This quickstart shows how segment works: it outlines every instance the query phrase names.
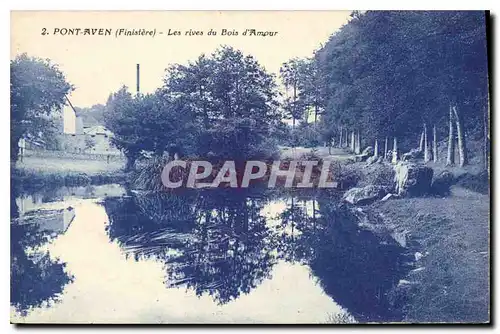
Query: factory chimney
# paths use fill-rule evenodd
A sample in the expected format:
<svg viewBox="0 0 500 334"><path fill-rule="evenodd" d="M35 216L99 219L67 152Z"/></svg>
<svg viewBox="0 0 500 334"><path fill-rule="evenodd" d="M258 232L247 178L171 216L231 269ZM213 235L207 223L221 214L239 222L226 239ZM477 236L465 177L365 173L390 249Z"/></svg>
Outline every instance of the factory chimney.
<svg viewBox="0 0 500 334"><path fill-rule="evenodd" d="M139 95L140 91L140 64L137 64L136 69L136 83L137 95Z"/></svg>

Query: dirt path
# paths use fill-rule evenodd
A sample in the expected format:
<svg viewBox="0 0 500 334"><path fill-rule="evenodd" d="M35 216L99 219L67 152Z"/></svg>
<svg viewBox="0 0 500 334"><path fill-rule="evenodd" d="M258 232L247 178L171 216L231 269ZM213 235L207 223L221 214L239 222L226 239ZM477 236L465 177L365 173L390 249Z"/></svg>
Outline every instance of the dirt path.
<svg viewBox="0 0 500 334"><path fill-rule="evenodd" d="M343 160L348 159L353 157L352 154L343 149L337 148L331 148L331 150L327 147L320 146L315 148L295 147L280 147L280 154L282 159L285 158L299 159L302 155L307 154L313 153L318 156L325 160Z"/></svg>

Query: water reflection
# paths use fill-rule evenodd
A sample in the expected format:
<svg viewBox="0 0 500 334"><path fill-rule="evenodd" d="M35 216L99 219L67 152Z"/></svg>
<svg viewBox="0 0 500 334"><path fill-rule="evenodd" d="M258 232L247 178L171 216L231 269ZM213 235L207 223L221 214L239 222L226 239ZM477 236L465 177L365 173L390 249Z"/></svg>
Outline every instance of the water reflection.
<svg viewBox="0 0 500 334"><path fill-rule="evenodd" d="M267 228L265 217L260 214L263 204L263 200L243 191L232 193L224 191L202 191L195 194L189 193L181 195L167 194L154 194L125 198L107 199L104 204L110 218L109 234L112 239L117 238L128 252L133 252L136 258L142 255L153 256L164 261L166 273L166 283L168 287L184 286L195 291L198 296L208 294L219 304L224 304L248 293L270 275L271 268L276 262L270 243L271 231Z"/></svg>
<svg viewBox="0 0 500 334"><path fill-rule="evenodd" d="M116 305L129 305L118 314L97 314L87 320L118 318L126 322L177 322L182 321L207 322L296 322L325 322L330 314L343 314L347 311L359 321L399 321L403 313L390 303L387 296L390 290L409 269L403 264L408 261L404 249L388 236L363 227L356 212L332 199L330 195L320 191L308 192L286 192L254 189L248 190L213 189L180 193L145 194L121 189L116 195L101 193L101 205L85 200L77 205L75 221L57 244L57 253L68 265L75 277L74 283L68 288L70 280L63 263L58 271L53 265L50 273L59 288L50 289L38 284L40 274L14 268L10 270L30 276L24 285L18 278L12 280L11 288L30 296L62 294L63 304L56 313L79 306L69 301L91 298L116 312ZM66 208L72 200L96 196L91 193L64 195L59 204ZM85 248L84 240L92 243L91 247L99 250L98 256L76 252L71 247ZM13 243L18 250L36 246L33 241L21 242L13 234ZM40 307L41 303L24 296L26 307ZM41 226L31 224L24 226L13 226L18 236L25 235L21 228ZM154 316L156 307L160 310L170 307L178 310ZM108 278L92 284L93 274ZM264 315L265 305L278 306ZM106 296L106 291L116 291L113 298ZM136 286L139 281L150 282L147 286ZM17 306L22 298L15 298L11 303ZM117 250L125 255L125 260L116 255ZM132 310L141 313L140 319L132 314ZM90 222L100 216L105 221ZM21 255L13 254L16 264ZM19 200L10 206L19 206ZM206 304L207 297L213 304Z"/></svg>
<svg viewBox="0 0 500 334"><path fill-rule="evenodd" d="M11 205L13 220L11 227L11 288L10 292L11 304L20 314L26 315L28 309L50 304L58 301L58 297L62 292L65 286L72 281L72 277L65 272L65 263L52 258L50 254L43 246L59 233L64 232L72 219L64 212L50 212L48 217L38 217L36 223L29 223L22 224L18 219L19 215L16 205Z"/></svg>

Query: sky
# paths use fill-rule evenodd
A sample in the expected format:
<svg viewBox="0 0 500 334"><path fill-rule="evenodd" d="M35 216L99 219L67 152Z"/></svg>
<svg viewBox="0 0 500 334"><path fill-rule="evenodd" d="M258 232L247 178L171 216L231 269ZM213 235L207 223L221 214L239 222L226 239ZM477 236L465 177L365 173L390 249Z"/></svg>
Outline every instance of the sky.
<svg viewBox="0 0 500 334"><path fill-rule="evenodd" d="M141 93L153 92L162 85L165 69L170 65L176 63L184 64L203 53L210 54L220 45L229 45L255 57L269 72L277 74L282 63L292 58L309 56L349 19L350 11L256 11L252 12L234 11L229 12L205 11L138 11L134 12L118 11L99 12L79 11L13 11L11 15L11 59L22 53L42 58L47 58L60 67L69 82L76 88L69 97L75 107L88 107L100 103L104 104L111 93L126 85L134 92L136 85L136 63L141 65ZM54 33L55 29L63 30L63 28L103 28L112 29L112 36L64 35ZM115 36L115 31L122 28L156 30L156 36ZM244 29L277 32L276 36L242 36ZM190 29L203 31L203 36L187 36L183 34ZM224 36L220 34L222 29L238 31L238 36ZM218 36L207 36L209 29L219 32ZM168 30L181 32L180 36L168 35ZM44 27L48 35L42 35Z"/></svg>

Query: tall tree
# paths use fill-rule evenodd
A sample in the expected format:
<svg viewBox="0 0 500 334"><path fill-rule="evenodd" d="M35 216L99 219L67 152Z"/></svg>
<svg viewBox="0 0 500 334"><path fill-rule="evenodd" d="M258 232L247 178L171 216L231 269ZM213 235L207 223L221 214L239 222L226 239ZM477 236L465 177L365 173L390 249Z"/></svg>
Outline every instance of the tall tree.
<svg viewBox="0 0 500 334"><path fill-rule="evenodd" d="M192 116L192 124L198 125L194 130L199 131L196 135L195 154L205 158L245 160L257 156L267 156L273 145L263 145L273 134L274 130L280 126L282 116L279 111L277 97L277 88L274 76L268 74L260 64L251 56L245 56L241 51L226 46L219 49L209 56L203 56L185 66L178 66L168 69L162 89L162 98L167 99L178 105L183 105L184 113Z"/></svg>
<svg viewBox="0 0 500 334"><path fill-rule="evenodd" d="M48 138L52 132L53 123L51 115L61 111L66 102L66 96L75 88L67 82L65 77L58 67L49 60L31 57L23 53L10 62L10 89L11 111L11 161L16 162L18 158L18 142L22 137L37 138Z"/></svg>
<svg viewBox="0 0 500 334"><path fill-rule="evenodd" d="M444 136L448 115L448 103L452 105L462 123L463 156L467 155L466 142L468 138L484 136L484 130L479 125L484 123L483 106L487 105L488 98L485 20L484 12L462 11L446 12L380 11L352 14L352 19L333 35L316 54L317 66L325 83L320 86L325 111L321 121L333 128L346 126L353 130L363 130L363 136L370 142L381 136L397 137L400 149L405 150L414 147L414 139L421 134L420 124L436 125L439 134Z"/></svg>

